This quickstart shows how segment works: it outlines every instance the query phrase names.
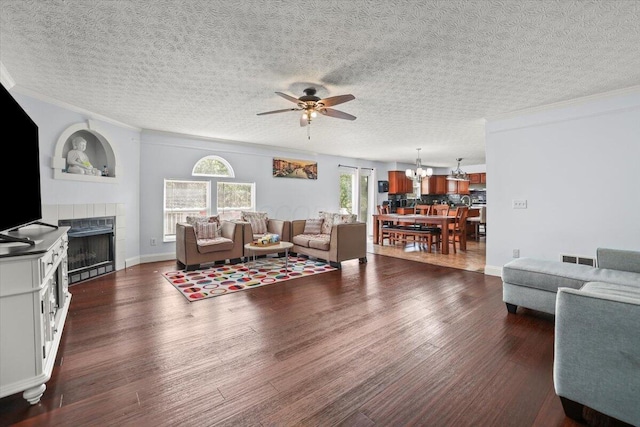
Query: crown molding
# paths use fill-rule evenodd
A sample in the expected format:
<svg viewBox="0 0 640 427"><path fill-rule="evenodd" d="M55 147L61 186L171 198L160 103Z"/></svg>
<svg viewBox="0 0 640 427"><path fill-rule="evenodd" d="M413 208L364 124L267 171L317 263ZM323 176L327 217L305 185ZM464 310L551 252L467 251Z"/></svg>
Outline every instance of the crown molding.
<svg viewBox="0 0 640 427"><path fill-rule="evenodd" d="M485 121L491 121L508 119L525 115L548 111L563 108L581 105L591 102L619 96L640 93L640 85L638 85L620 89L586 96L544 105L536 107L528 108L505 113L485 117Z"/></svg>

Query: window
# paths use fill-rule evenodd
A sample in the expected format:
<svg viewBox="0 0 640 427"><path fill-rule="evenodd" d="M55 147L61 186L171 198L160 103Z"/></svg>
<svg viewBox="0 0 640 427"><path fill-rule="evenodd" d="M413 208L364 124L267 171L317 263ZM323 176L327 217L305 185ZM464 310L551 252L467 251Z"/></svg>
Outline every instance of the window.
<svg viewBox="0 0 640 427"><path fill-rule="evenodd" d="M357 206L356 177L356 169L346 168L340 168L339 175L339 205L341 213L353 213L357 214L357 208L355 211L353 206Z"/></svg>
<svg viewBox="0 0 640 427"><path fill-rule="evenodd" d="M221 220L236 220L241 218L241 211L255 211L255 183L243 183L217 182L217 212Z"/></svg>
<svg viewBox="0 0 640 427"><path fill-rule="evenodd" d="M210 181L197 181L169 180L165 179L164 184L164 224L163 241L175 241L176 227L176 222L184 222L187 216L208 216L211 214Z"/></svg>
<svg viewBox="0 0 640 427"><path fill-rule="evenodd" d="M192 172L192 176L224 177L231 178L235 176L233 169L229 163L224 159L218 156L211 155L202 158L194 165Z"/></svg>

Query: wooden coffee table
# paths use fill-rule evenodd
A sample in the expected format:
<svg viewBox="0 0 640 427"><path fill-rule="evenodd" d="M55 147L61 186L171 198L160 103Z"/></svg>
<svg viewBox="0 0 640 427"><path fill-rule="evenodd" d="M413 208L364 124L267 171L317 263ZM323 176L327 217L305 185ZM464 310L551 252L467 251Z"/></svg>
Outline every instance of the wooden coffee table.
<svg viewBox="0 0 640 427"><path fill-rule="evenodd" d="M244 248L248 250L252 256L252 268L255 268L257 261L257 256L260 254L269 254L274 253L285 252L285 269L288 273L288 263L289 249L293 247L293 243L289 242L281 241L278 244L274 245L263 246L253 245L250 243L245 244Z"/></svg>

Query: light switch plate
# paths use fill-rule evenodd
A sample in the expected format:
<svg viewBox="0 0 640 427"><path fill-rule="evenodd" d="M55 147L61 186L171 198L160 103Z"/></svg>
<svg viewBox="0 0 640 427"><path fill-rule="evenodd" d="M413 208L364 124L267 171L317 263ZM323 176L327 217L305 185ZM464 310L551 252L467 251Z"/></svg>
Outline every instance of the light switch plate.
<svg viewBox="0 0 640 427"><path fill-rule="evenodd" d="M516 199L512 200L512 208L515 209L526 209L527 207L527 200L525 199Z"/></svg>

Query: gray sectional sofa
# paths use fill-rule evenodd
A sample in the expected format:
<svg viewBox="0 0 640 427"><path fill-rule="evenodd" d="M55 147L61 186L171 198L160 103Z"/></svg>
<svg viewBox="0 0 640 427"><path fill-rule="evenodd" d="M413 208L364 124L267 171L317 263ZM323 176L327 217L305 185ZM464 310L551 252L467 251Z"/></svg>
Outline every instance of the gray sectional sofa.
<svg viewBox="0 0 640 427"><path fill-rule="evenodd" d="M584 421L582 415L584 406L634 426L640 426L640 252L633 251L599 248L597 252L597 267L523 258L511 261L503 266L503 299L510 313L516 313L517 307L521 306L555 315L554 382L556 393L561 399L566 415L579 421Z"/></svg>

